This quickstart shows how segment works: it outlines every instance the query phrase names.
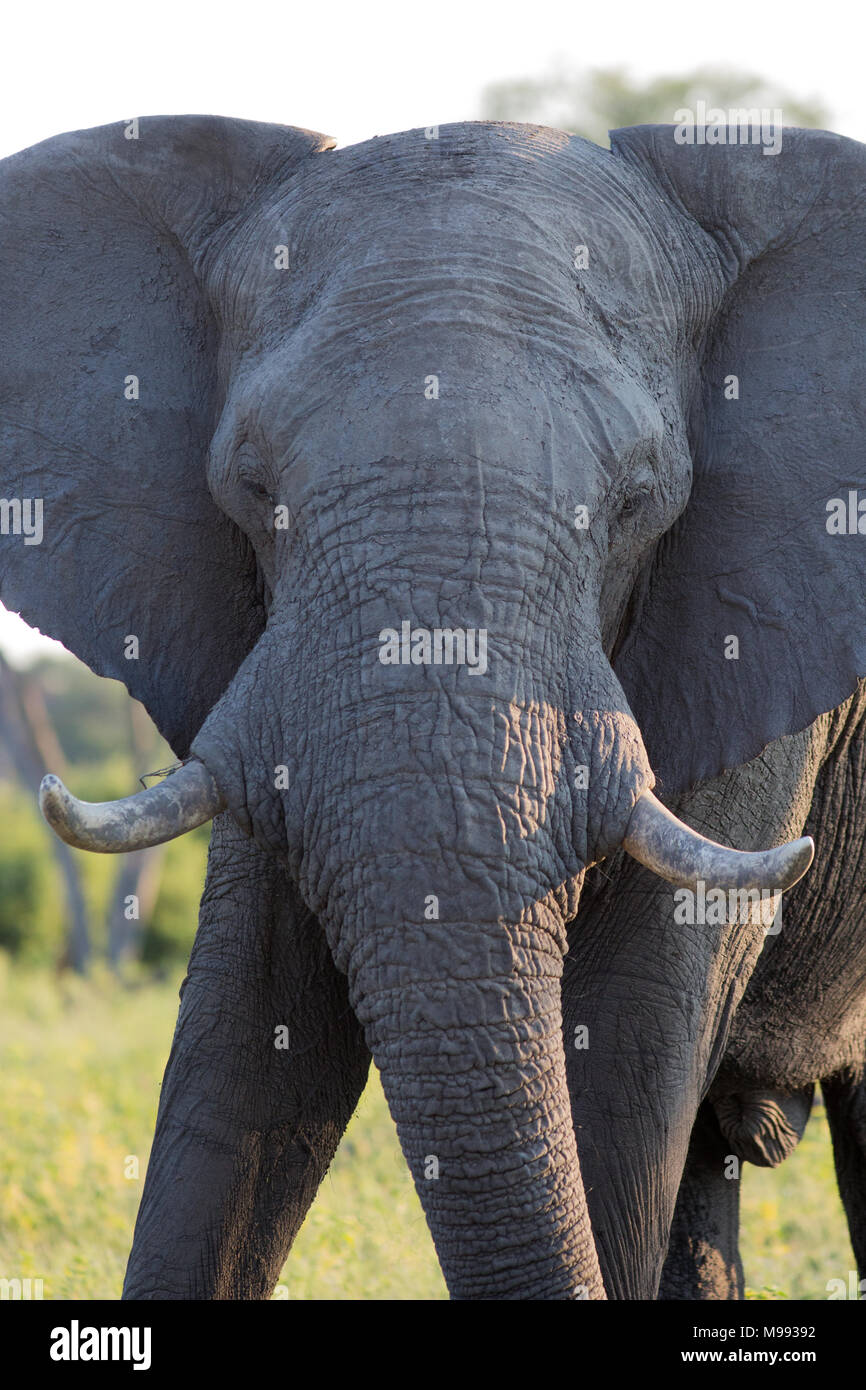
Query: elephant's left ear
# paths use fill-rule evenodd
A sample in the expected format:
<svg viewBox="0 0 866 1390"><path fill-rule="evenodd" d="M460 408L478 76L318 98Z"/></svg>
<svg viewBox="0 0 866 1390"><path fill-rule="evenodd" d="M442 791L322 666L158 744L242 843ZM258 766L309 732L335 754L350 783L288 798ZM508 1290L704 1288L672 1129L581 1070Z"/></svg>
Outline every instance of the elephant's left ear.
<svg viewBox="0 0 866 1390"><path fill-rule="evenodd" d="M263 614L252 547L213 503L206 482L207 449L220 411L220 319L208 291L208 273L225 265L219 252L253 207L294 174L307 158L334 145L328 137L296 128L210 116L153 117L59 136L0 162L0 595L5 605L62 642L100 674L124 680L180 756L262 630ZM271 264L274 246L245 246L245 256Z"/></svg>
<svg viewBox="0 0 866 1390"><path fill-rule="evenodd" d="M826 132L783 129L779 153L768 153L760 143L676 143L674 127L644 126L612 133L612 150L668 200L676 218L691 218L696 265L682 265L683 283L700 266L708 309L696 308L703 369L691 420L694 483L687 507L659 546L616 663L663 790L671 792L749 760L777 737L797 732L849 697L866 674L866 146Z"/></svg>

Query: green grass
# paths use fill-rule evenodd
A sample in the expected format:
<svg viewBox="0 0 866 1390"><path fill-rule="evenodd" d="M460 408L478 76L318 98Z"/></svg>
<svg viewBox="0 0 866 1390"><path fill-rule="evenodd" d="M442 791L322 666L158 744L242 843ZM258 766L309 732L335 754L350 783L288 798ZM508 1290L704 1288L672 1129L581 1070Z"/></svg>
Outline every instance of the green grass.
<svg viewBox="0 0 866 1390"><path fill-rule="evenodd" d="M403 1157L378 1077L375 1071L283 1271L276 1296L303 1299L408 1300L446 1299L447 1294L423 1212Z"/></svg>
<svg viewBox="0 0 866 1390"><path fill-rule="evenodd" d="M161 1078L176 1015L178 980L123 990L107 975L85 982L72 977L11 969L0 954L0 1058L3 1098L0 1122L0 1278L42 1278L45 1299L90 1299L119 1297L151 1139ZM445 1290L421 1209L402 1158L378 1079L374 1075L283 1272L276 1296L297 1299L416 1300L445 1298ZM757 1297L825 1298L829 1278L846 1278L853 1261L835 1188L826 1123L819 1109L794 1157L776 1172L743 1168L744 1258L747 1280Z"/></svg>
<svg viewBox="0 0 866 1390"><path fill-rule="evenodd" d="M58 978L46 972L24 976L7 969L0 985L0 1053L3 1081L0 1169L3 1175L0 1229L0 1276L43 1278L45 1299L119 1298L153 1128L161 1064L167 1054L177 1001L176 990L159 986L122 993L110 979L88 984L68 975ZM124 1177L128 1156L138 1157L139 1178Z"/></svg>
<svg viewBox="0 0 866 1390"><path fill-rule="evenodd" d="M828 1298L827 1282L835 1278L848 1282L848 1272L856 1268L848 1234L847 1226L836 1186L830 1137L823 1105L817 1101L802 1141L792 1156L775 1171L743 1164L741 1203L742 1232L741 1251L747 1283L753 1297L819 1300Z"/></svg>
<svg viewBox="0 0 866 1390"><path fill-rule="evenodd" d="M154 1125L160 1082L177 1013L179 976L169 983L122 991L108 975L85 982L72 976L12 970L0 953L0 1061L3 1097L0 1119L0 1277L43 1279L45 1299L110 1299L119 1298ZM447 1296L421 1208L404 1163L378 1078L374 1075L282 1275L277 1296L301 1299L435 1299ZM138 1159L138 1178L124 1176L132 1157Z"/></svg>

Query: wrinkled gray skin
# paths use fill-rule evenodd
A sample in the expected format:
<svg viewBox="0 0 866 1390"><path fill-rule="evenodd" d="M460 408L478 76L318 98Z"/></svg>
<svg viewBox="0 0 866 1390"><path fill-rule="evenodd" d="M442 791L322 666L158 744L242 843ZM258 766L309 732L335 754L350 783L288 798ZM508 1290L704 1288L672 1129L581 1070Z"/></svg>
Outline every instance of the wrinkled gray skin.
<svg viewBox="0 0 866 1390"><path fill-rule="evenodd" d="M3 599L143 699L178 753L201 757L231 808L215 822L207 880L123 1296L130 1299L267 1298L375 1060L453 1298L573 1299L737 1296L736 1184L719 1177L727 1154L774 1163L794 1146L813 1081L824 1080L855 1248L865 1261L863 1056L866 944L856 907L862 887L863 540L827 535L825 503L863 479L863 147L830 135L790 131L775 158L756 147L676 146L671 127L619 132L610 153L553 130L474 124L405 133L330 153L325 139L289 128L193 116L144 120L137 141L115 126L51 141L2 164L4 322L13 348L3 381L4 457L17 461L7 494L47 499L43 546L3 539ZM701 832L742 849L760 849L812 828L820 847L817 868L785 898L782 930L765 949L761 924L675 926L673 890L619 851L635 801L656 775L658 794ZM380 663L378 633L402 623L488 630L488 669ZM140 376L140 400L123 398L126 374ZM123 658L128 633L142 639L138 662ZM728 374L740 377L739 399L723 395Z"/></svg>

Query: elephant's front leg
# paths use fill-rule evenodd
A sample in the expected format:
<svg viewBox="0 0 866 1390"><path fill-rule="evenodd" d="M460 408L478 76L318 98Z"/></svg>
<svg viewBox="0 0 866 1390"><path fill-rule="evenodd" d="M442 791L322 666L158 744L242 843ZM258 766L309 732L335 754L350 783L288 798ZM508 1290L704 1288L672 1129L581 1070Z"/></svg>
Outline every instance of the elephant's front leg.
<svg viewBox="0 0 866 1390"><path fill-rule="evenodd" d="M368 1073L369 1053L316 919L301 904L287 874L224 816L215 822L197 936L182 991L178 1023L164 1079L153 1146L124 1287L124 1299L262 1299L270 1297L287 1254L356 1105Z"/></svg>
<svg viewBox="0 0 866 1390"><path fill-rule="evenodd" d="M563 989L563 1016L569 1087L593 1230L608 1296L625 1300L656 1297L695 1118L722 1057L732 1019L766 938L760 915L727 911L721 925L695 895L692 905L699 920L689 921L689 899L621 854L595 872L570 933ZM745 850L782 842L800 833L809 808L826 730L820 722L808 731L770 746L759 759L707 784L671 808L711 839Z"/></svg>
<svg viewBox="0 0 866 1390"><path fill-rule="evenodd" d="M740 1198L739 1163L732 1168L730 1144L723 1135L711 1103L705 1102L700 1108L690 1142L688 1158L681 1182L659 1294L663 1300L737 1300L744 1296L744 1274L739 1252L739 1210Z"/></svg>

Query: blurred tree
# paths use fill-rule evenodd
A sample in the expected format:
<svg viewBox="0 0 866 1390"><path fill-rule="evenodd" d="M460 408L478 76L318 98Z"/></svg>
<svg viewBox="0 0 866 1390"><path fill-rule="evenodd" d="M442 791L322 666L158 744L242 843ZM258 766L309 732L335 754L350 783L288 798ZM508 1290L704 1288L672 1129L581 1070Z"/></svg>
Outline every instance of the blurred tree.
<svg viewBox="0 0 866 1390"><path fill-rule="evenodd" d="M34 806L33 793L25 793L15 778L0 783L0 940L0 949L29 964L43 966L56 963L66 934L63 921L64 885L60 877L57 859L47 844L46 828Z"/></svg>
<svg viewBox="0 0 866 1390"><path fill-rule="evenodd" d="M8 757L20 784L35 797L46 767L50 766L60 775L66 775L66 764L38 684L30 674L15 670L0 653L0 714ZM66 958L71 968L82 974L86 969L91 954L86 911L77 864L71 849L45 826L45 833L61 871L66 891L68 918L66 945Z"/></svg>
<svg viewBox="0 0 866 1390"><path fill-rule="evenodd" d="M45 770L55 771L86 800L102 800L130 794L138 777L175 761L141 704L130 699L121 682L100 679L74 658L49 656L20 671L0 655L0 948L34 963L56 962L83 972L91 958L105 950L110 966L120 975L126 963L137 960L157 969L187 959L202 889L210 828L205 826L171 845L118 856L85 855L70 849L48 829L37 810L36 789Z"/></svg>
<svg viewBox="0 0 866 1390"><path fill-rule="evenodd" d="M126 708L129 702L128 693L119 681L98 678L82 663L75 659L49 656L39 660L27 669L42 692L47 710L69 764L76 772L102 764L128 749L124 737L117 732L126 729ZM104 792L105 796L122 795L130 789L119 782L116 792L109 785ZM124 768L122 777L128 776L128 768Z"/></svg>
<svg viewBox="0 0 866 1390"><path fill-rule="evenodd" d="M784 126L830 128L833 116L817 98L795 98L790 92L756 75L721 67L706 66L685 74L662 76L643 81L632 78L624 68L598 69L582 72L558 67L545 76L488 84L481 96L481 119L535 123L573 132L608 147L608 130L644 123L674 124L674 113L681 108L695 110L697 101L726 110L733 108L781 108Z"/></svg>

